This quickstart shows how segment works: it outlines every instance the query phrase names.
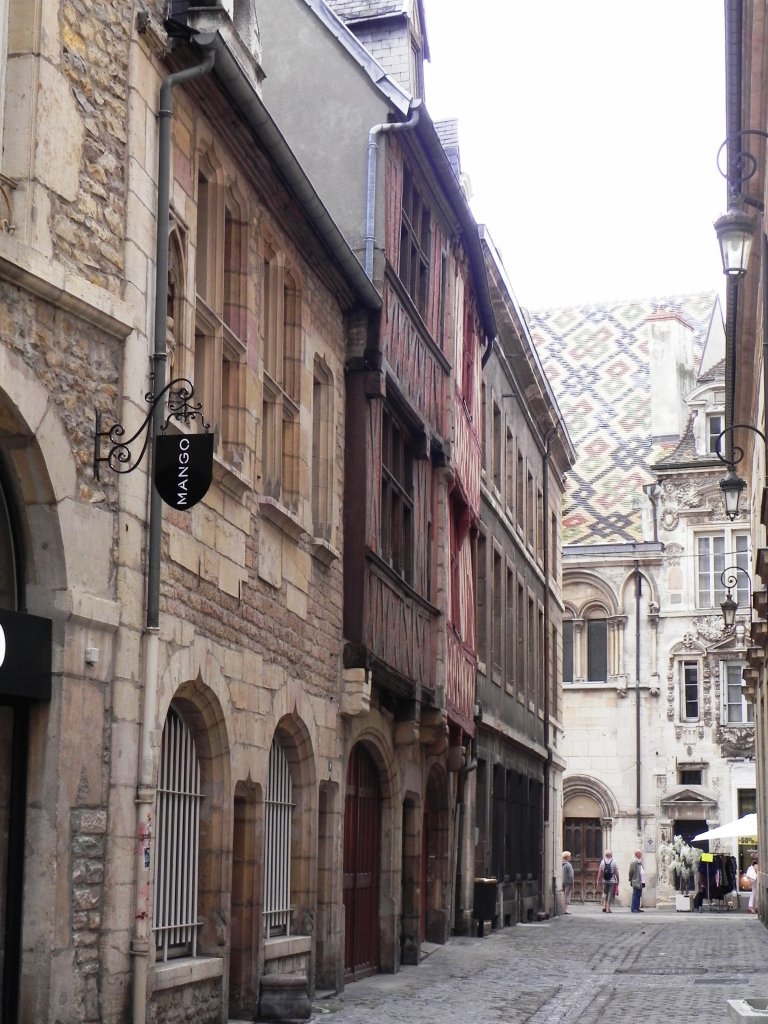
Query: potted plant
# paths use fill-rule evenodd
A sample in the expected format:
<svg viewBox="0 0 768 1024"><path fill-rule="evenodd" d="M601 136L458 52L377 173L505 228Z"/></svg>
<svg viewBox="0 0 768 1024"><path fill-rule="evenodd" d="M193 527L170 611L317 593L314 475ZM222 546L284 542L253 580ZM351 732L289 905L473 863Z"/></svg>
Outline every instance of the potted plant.
<svg viewBox="0 0 768 1024"><path fill-rule="evenodd" d="M676 910L687 911L691 909L691 902L689 893L695 892L698 867L702 851L696 847L689 845L682 836L678 835L669 843L664 842L660 844L658 850L662 871L674 872L674 886L678 893L676 897Z"/></svg>

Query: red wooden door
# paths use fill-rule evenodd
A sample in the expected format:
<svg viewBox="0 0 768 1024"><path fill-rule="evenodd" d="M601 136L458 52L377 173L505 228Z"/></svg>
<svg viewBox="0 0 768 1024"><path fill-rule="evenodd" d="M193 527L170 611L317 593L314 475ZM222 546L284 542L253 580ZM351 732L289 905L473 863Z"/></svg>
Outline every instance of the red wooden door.
<svg viewBox="0 0 768 1024"><path fill-rule="evenodd" d="M599 899L601 893L596 887L597 872L602 855L602 829L599 819L573 818L566 818L564 824L564 848L572 852L572 864L574 871L574 887L572 898L576 902L591 902Z"/></svg>
<svg viewBox="0 0 768 1024"><path fill-rule="evenodd" d="M422 822L422 835L420 869L420 910L419 933L420 942L425 942L427 935L426 931L428 904L428 856L427 835L428 827L426 810Z"/></svg>
<svg viewBox="0 0 768 1024"><path fill-rule="evenodd" d="M347 774L345 810L344 854L343 877L345 916L345 974L347 979L354 980L377 972L379 965L379 890L381 823L381 801L377 769L371 756L363 746L359 744L351 752Z"/></svg>

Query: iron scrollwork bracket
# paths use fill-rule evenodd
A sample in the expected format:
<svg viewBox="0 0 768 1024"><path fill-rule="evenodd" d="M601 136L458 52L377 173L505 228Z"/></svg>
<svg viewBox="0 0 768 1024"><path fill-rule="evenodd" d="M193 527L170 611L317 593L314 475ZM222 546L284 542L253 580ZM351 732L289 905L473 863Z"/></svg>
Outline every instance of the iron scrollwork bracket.
<svg viewBox="0 0 768 1024"><path fill-rule="evenodd" d="M146 452L151 435L151 425L156 408L167 397L168 414L159 429L164 433L172 420L187 424L198 419L207 434L211 425L205 420L201 403L194 402L194 385L187 378L177 378L168 383L156 397L151 391L144 396L151 407L144 421L131 437L125 438L125 427L117 422L107 431L101 430L101 413L97 410L95 416L95 437L93 467L94 480L100 481L100 464L105 461L114 472L125 474L132 472L140 465ZM139 454L134 457L131 446L144 434ZM103 437L110 446L105 456L101 454Z"/></svg>
<svg viewBox="0 0 768 1024"><path fill-rule="evenodd" d="M733 195L738 196L747 204L756 208L762 212L764 204L759 200L743 195L741 186L754 176L758 168L758 159L748 150L742 147L735 154L732 150L732 143L745 137L752 136L768 140L768 132L758 129L743 129L728 136L718 149L717 158L717 166L720 173L728 182L729 190ZM721 157L726 150L727 162L727 168L723 169L721 165Z"/></svg>
<svg viewBox="0 0 768 1024"><path fill-rule="evenodd" d="M737 465L743 460L745 453L744 449L739 445L735 444L730 435L738 429L742 429L749 430L756 434L765 442L766 438L764 433L756 427L749 424L734 423L726 427L718 436L715 448L715 456L724 464L732 467ZM724 439L729 436L728 450L725 455L722 451L722 446Z"/></svg>

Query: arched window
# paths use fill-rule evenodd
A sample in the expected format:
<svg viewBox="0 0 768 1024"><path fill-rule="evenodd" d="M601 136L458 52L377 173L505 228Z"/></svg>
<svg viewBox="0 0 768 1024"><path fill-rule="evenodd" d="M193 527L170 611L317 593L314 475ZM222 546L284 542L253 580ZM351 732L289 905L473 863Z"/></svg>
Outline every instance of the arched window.
<svg viewBox="0 0 768 1024"><path fill-rule="evenodd" d="M608 677L608 622L604 612L600 611L591 613L586 623L587 667L587 681L594 682L605 682Z"/></svg>
<svg viewBox="0 0 768 1024"><path fill-rule="evenodd" d="M198 912L198 877L201 791L200 766L193 737L177 712L170 709L163 731L157 793L154 863L154 930L159 959L166 960L170 957L197 954Z"/></svg>
<svg viewBox="0 0 768 1024"><path fill-rule="evenodd" d="M265 805L264 906L265 938L290 934L291 910L291 843L293 804L293 788L289 764L279 739L275 736L271 747Z"/></svg>
<svg viewBox="0 0 768 1024"><path fill-rule="evenodd" d="M583 618L574 616L563 620L563 653L562 676L564 682L608 682L610 674L616 670L610 666L608 652L608 615L605 609L599 606L594 606L586 611Z"/></svg>

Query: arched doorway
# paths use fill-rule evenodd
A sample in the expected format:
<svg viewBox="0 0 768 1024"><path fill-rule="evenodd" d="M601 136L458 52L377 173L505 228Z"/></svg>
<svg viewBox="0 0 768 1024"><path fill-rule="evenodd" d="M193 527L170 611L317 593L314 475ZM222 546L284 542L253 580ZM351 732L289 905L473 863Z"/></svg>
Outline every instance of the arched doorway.
<svg viewBox="0 0 768 1024"><path fill-rule="evenodd" d="M19 1016L23 920L28 758L29 754L31 709L35 700L49 700L51 680L51 621L18 611L25 605L21 529L4 464L0 458L0 657L0 1021L16 1022Z"/></svg>
<svg viewBox="0 0 768 1024"><path fill-rule="evenodd" d="M355 980L377 972L379 968L379 890L381 846L381 794L377 768L372 756L363 744L359 743L351 751L347 772L345 804L343 882L345 917L345 978Z"/></svg>
<svg viewBox="0 0 768 1024"><path fill-rule="evenodd" d="M616 805L611 793L600 781L586 776L572 776L564 780L563 831L563 849L571 851L574 871L574 883L573 900L583 902L597 901L600 895L596 882L597 872L603 851L611 846L610 836L612 820L616 813Z"/></svg>
<svg viewBox="0 0 768 1024"><path fill-rule="evenodd" d="M602 855L602 830L599 818L575 817L565 817L564 822L564 837L563 848L570 851L572 855L571 861L574 871L574 886L572 900L581 902L594 901L600 897L595 884L597 872Z"/></svg>

